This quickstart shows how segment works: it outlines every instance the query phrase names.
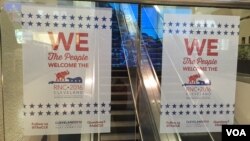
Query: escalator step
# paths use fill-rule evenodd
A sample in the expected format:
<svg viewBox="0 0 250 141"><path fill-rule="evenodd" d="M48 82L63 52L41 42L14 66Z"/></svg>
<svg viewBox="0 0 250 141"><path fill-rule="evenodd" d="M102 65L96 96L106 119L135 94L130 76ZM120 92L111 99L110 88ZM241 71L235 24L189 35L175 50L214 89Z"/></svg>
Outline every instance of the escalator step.
<svg viewBox="0 0 250 141"><path fill-rule="evenodd" d="M119 134L104 134L101 136L101 140L104 141L138 141L140 139L140 135L137 133L138 134L132 133L121 133Z"/></svg>

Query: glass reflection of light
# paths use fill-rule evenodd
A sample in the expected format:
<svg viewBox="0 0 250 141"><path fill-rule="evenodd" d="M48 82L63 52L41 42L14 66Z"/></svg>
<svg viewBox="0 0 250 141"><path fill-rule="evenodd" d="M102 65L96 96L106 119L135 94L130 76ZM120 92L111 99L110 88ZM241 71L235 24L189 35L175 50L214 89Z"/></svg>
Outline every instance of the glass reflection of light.
<svg viewBox="0 0 250 141"><path fill-rule="evenodd" d="M157 84L155 78L153 76L149 76L144 82L146 87L149 88L156 88L157 86Z"/></svg>
<svg viewBox="0 0 250 141"><path fill-rule="evenodd" d="M33 40L36 41L47 44L51 44L51 41L50 41L48 33L42 32L33 32ZM55 37L55 34L52 35Z"/></svg>

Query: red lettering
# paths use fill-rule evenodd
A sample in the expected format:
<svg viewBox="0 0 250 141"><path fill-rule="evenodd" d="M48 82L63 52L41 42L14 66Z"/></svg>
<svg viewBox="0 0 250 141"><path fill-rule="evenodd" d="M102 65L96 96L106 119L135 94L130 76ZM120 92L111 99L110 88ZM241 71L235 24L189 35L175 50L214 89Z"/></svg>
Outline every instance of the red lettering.
<svg viewBox="0 0 250 141"><path fill-rule="evenodd" d="M217 47L218 39L208 39L208 45L207 49L208 47L207 51L207 55L210 56L218 56L218 52L212 52L212 49L217 49Z"/></svg>
<svg viewBox="0 0 250 141"><path fill-rule="evenodd" d="M189 56L192 55L194 48L195 46L196 48L196 49L198 56L201 56L206 42L206 39L202 39L202 42L200 46L199 44L199 40L198 39L194 39L192 42L191 47L189 45L189 40L186 38L184 39L187 52L187 53Z"/></svg>
<svg viewBox="0 0 250 141"><path fill-rule="evenodd" d="M56 41L55 40L53 34L53 32L48 32L52 47L53 50L57 50L59 45L62 40L64 48L67 52L69 50L71 45L74 33L70 33L68 40L67 42L66 40L63 32L59 32Z"/></svg>
<svg viewBox="0 0 250 141"><path fill-rule="evenodd" d="M84 37L88 37L88 33L76 33L76 51L88 51L88 47L82 47L81 44L88 44L88 40L81 39Z"/></svg>

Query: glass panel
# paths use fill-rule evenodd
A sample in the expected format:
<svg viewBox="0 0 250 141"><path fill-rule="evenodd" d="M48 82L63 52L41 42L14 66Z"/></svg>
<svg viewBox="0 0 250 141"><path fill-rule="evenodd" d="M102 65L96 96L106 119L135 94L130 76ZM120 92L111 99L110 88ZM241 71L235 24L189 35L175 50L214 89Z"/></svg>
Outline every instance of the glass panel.
<svg viewBox="0 0 250 141"><path fill-rule="evenodd" d="M113 140L140 140L139 127L137 120L135 104L136 80L137 82L136 69L136 49L130 41L136 31L129 26L125 19L130 19L131 24L137 20L137 14L133 15L125 14L126 9L120 9L122 4L99 2L57 1L44 8L47 5L39 5L38 7L35 3L27 4L32 8L25 9L25 12L35 10L29 13L24 13L25 20L19 22L22 17L21 10L23 4L17 3L9 3L5 5L5 9L1 14L1 26L2 28L1 35L3 35L1 45L2 69L4 80L3 87L5 135L5 141L29 140L34 141L63 141L98 140L102 141ZM96 58L100 64L95 66L90 73L95 73L92 78L101 77L96 82L92 81L82 80L91 85L95 85L99 83L106 86L110 80L112 85L106 88L111 90L111 100L110 104L106 103L98 103L100 115L96 114L93 118L100 118L103 113L111 114L111 119L110 132L104 133L100 131L93 133L92 131L85 134L79 134L80 130L74 133L62 134L66 129L56 129L57 134L51 135L38 133L34 136L30 135L24 135L25 117L26 113L31 116L37 115L37 122L39 122L39 115L51 113L47 111L38 111L37 113L25 112L25 108L37 109L46 107L52 110L58 108L58 113L53 112L52 116L59 114L58 119L62 118L67 113L63 109L65 103L59 103L66 99L61 98L58 105L56 103L52 105L50 104L43 105L37 104L24 104L23 101L27 91L32 91L31 88L24 87L28 76L32 77L36 74L39 79L40 77L36 72L44 71L46 76L50 71L46 70L47 66L40 59L40 63L34 63L36 59L40 57L45 59L50 57L60 61L60 56L50 56L46 55L47 49L36 52L37 47L41 46L41 50L44 46L51 47L50 43L54 38L54 50L57 43L56 38L58 34L59 48L64 44L64 50L71 46L65 45L70 42L71 33L59 38L60 33L46 37L46 31L42 31L46 26L50 26L62 28L68 26L67 30L74 32L82 32L86 28L92 28L96 30L112 30L112 39L110 48L101 52L104 57L97 58L94 54L100 49L96 48L96 52L91 55ZM33 85L39 89L39 93L47 94L47 85L63 84L67 82L78 83L70 77L72 68L55 74L57 79L48 81L46 84ZM77 12L87 7L101 9L111 9L112 13L112 17L96 17L92 15L82 17L78 16L85 13ZM75 115L81 112L88 114L87 104L83 99L81 107L78 100L76 105L70 103L66 103L70 108L69 114ZM29 23L30 19L35 20L40 19L39 13L35 14L39 6L43 9L57 10L53 16L47 19L44 12L40 13L45 20ZM90 40L86 43L102 46L103 49L106 41L101 31L94 34L99 35L104 38ZM35 41L37 46L30 46L30 49L37 53L34 57L25 50L27 42ZM64 20L64 16L60 11L63 7L67 15L67 8L75 14L75 18L69 16L65 17L65 23L59 20ZM28 27L42 26L29 34L22 29L25 25ZM80 49L82 46L77 46L77 44L85 44L84 38L79 33L78 43L72 47ZM137 12L137 5L133 4L126 7L126 8ZM89 112L95 112L95 104L93 103ZM26 73L31 68L38 70L30 73ZM40 99L32 97L28 101L35 101ZM103 24L105 21L112 23L112 26ZM111 78L106 73L110 67ZM112 64L109 67L105 65L109 60ZM111 60L104 59L109 53ZM92 123L88 126L99 126L99 124ZM49 116L45 121L54 121ZM76 108L82 108L76 112L71 112ZM111 110L103 111L104 107L107 107ZM99 95L96 100L103 99ZM68 120L73 117L66 117L65 120ZM72 38L72 43L76 40ZM31 80L29 84L34 84ZM58 19L54 16L59 15ZM73 19L78 21L71 22ZM70 50L69 53L75 53ZM27 56L31 56L28 60Z"/></svg>
<svg viewBox="0 0 250 141"><path fill-rule="evenodd" d="M238 51L237 86L235 112L235 123L247 123L247 120L243 117L247 117L250 113L245 110L243 106L242 102L246 104L248 100L244 100L240 98L247 97L246 92L249 89L243 86L249 87L249 69L249 52L249 47L248 40L250 31L249 31L247 26L250 22L249 18L250 10L238 9L217 8L195 7L168 6L156 5L143 5L141 10L142 14L141 29L142 39L142 49L146 45L145 55L149 56L151 60L155 72L159 81L161 82L162 75L162 71L163 41L163 34L170 29L162 28L165 26L167 27L169 23L164 23L164 14L173 14L180 15L180 18L175 18L178 20L182 20L181 15L215 15L236 16L240 16L240 25L239 42ZM207 133L179 133L176 129L176 136L174 140L180 139L184 141L193 140L202 140L206 141L215 140L221 140L220 133L212 132L208 130ZM160 93L153 93L152 96L148 94L149 101L152 109L156 106L158 110L153 111L153 117L155 121L158 130L159 130L159 125L164 123L160 123L158 116L166 113L160 113L160 108L164 108L166 105L161 105L159 101ZM172 134L160 134L159 131L155 131L159 133L162 141L169 137L173 137ZM177 37L171 41L181 46L181 41ZM221 28L226 28L229 26L234 27L238 25L224 25L226 26ZM183 105L183 109L186 110L186 105ZM142 107L138 107L142 109L144 105L140 103ZM237 32L232 31L234 33L230 32L231 35ZM177 32L184 32L184 30L180 30L182 31ZM243 82L248 82L248 83L241 83ZM182 114L181 112L176 114ZM175 126L174 123L171 125ZM178 50L181 52L183 50ZM168 76L169 78L172 76Z"/></svg>

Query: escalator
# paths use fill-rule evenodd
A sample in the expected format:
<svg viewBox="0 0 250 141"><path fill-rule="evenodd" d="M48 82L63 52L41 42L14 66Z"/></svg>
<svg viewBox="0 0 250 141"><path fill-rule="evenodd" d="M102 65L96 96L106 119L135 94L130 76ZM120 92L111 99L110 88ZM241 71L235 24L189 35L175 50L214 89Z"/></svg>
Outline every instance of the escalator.
<svg viewBox="0 0 250 141"><path fill-rule="evenodd" d="M116 15L116 11L113 9L112 22L112 85L111 92L112 90L111 97L111 133L105 133L101 134L100 139L102 141L139 141L140 137L138 131L138 126L135 113L135 108L131 89L131 85L129 79L128 71L125 59L125 55L122 46L122 40L120 32L120 29Z"/></svg>

